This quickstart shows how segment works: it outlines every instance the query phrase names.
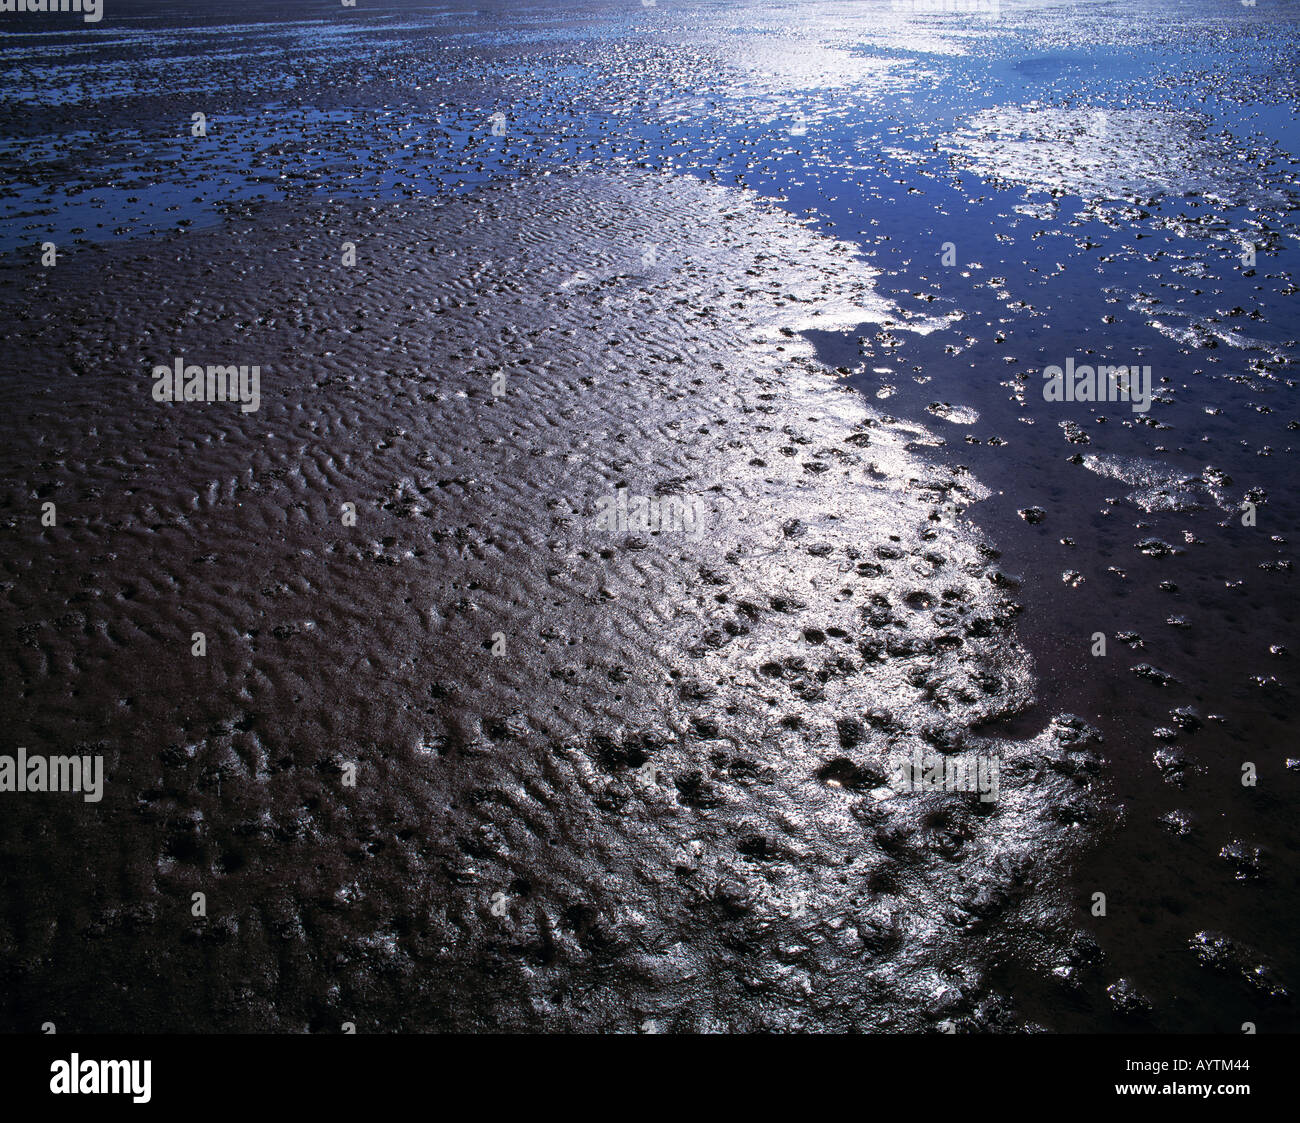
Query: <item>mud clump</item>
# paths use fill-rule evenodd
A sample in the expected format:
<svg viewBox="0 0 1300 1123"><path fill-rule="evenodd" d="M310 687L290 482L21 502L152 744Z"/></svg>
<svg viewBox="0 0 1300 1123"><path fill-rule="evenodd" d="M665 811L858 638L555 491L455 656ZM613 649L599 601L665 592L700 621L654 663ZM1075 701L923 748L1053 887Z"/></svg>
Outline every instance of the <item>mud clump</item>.
<svg viewBox="0 0 1300 1123"><path fill-rule="evenodd" d="M1262 995L1278 1001L1290 1000L1290 991L1279 977L1274 967L1251 948L1229 937L1222 932L1206 930L1196 933L1188 943L1199 962L1208 969L1237 978Z"/></svg>

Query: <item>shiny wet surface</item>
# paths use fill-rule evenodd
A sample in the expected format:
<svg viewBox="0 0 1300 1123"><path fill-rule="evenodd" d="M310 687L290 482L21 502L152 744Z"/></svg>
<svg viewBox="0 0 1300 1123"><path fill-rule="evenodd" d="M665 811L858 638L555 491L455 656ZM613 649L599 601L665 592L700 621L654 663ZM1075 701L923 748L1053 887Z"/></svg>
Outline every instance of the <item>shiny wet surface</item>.
<svg viewBox="0 0 1300 1123"><path fill-rule="evenodd" d="M257 197L314 213L328 198L386 201L471 194L486 184L575 167L606 175L661 171L758 192L825 235L857 245L878 274L861 323L785 322L881 414L911 426L911 455L979 482L957 509L1001 554L997 565L1014 579L1016 634L1033 661L1032 689L993 732L1017 741L1039 736L1060 714L1077 714L1103 736L1108 807L1060 828L1051 883L1041 888L1074 911L1047 924L1054 950L1032 951L1025 918L1001 921L1008 946L971 952L971 998L925 1018L971 1018L992 992L1011 996L1017 1019L1060 1029L1292 1029L1294 1016L1273 992L1294 980L1295 843L1289 722L1294 711L1292 573L1295 317L1295 20L1262 5L1207 15L1194 5L1004 5L1000 18L898 15L881 5L630 5L338 16L304 8L301 20L172 32L145 19L127 28L5 42L5 229L12 275L28 281L41 239L73 246L251 221L249 238L275 239L255 222ZM1156 399L1150 411L1042 400L1041 369L1069 359L1151 365ZM60 738L85 715L66 697L42 734L24 681L9 702L30 742ZM32 494L50 485L34 455L7 470L15 530ZM783 978L777 989L788 1025L840 1024ZM925 1004L913 997L884 1014L862 995L854 1015L865 1029L906 1025ZM746 1023L762 1003L738 993L681 1028ZM137 340L110 359L80 339L82 373L149 362ZM62 617L67 606L33 604L11 577L16 630ZM167 274L143 241L131 241L145 279ZM208 113L209 137L188 137L191 112ZM9 962L31 954L28 936L12 940ZM1108 896L1106 918L1088 915L1096 891ZM156 729L129 738L156 756ZM42 434L32 427L17 435L15 456ZM1258 766L1258 787L1241 786L1245 761ZM1242 526L1242 501L1257 503L1256 526ZM814 951L811 980L835 974ZM572 1010L556 1021L590 1025ZM134 283L125 263L110 276Z"/></svg>

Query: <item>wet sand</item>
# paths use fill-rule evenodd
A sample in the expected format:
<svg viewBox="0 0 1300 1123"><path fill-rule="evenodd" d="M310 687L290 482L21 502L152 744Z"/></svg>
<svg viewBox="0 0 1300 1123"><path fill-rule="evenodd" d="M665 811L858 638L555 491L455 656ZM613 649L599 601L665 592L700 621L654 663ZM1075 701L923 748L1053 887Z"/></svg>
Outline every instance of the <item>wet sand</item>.
<svg viewBox="0 0 1300 1123"><path fill-rule="evenodd" d="M485 1029L921 1029L950 1019L978 1029L1017 1024L1015 1009L984 977L991 957L1049 971L1090 955L1059 890L1082 823L1096 818L1096 736L1066 720L1018 742L980 736L981 724L1021 710L1034 687L991 545L943 509L979 494L969 475L928 465L908 449L915 430L883 422L791 332L814 320L890 318L863 262L742 192L664 177L572 174L526 180L449 202L266 213L229 231L87 253L53 282L8 277L7 314L25 322L6 355L5 408L28 421L5 451L8 615L20 617L19 675L4 679L11 739L32 746L86 743L106 756L108 791L93 808L60 794L32 797L7 819L9 1025L41 1014L88 1029ZM152 401L151 367L173 357L261 364L261 407ZM1000 760L1000 796L890 791L890 755L917 749ZM633 495L699 497L705 533L608 533L597 504L622 487ZM33 518L41 501L57 504L57 527ZM357 265L340 265L342 241L357 242ZM206 893L207 918L191 917L192 893ZM166 297L138 281L165 272ZM93 314L110 298L118 311L110 325Z"/></svg>

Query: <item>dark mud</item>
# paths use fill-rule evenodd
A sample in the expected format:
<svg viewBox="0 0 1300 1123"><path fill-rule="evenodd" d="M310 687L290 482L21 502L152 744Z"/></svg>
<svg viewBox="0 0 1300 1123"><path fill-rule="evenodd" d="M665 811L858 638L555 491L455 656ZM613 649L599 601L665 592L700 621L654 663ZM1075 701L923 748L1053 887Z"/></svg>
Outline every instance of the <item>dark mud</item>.
<svg viewBox="0 0 1300 1123"><path fill-rule="evenodd" d="M943 512L978 495L966 474L926 465L906 449L915 431L882 423L790 333L816 308L883 316L868 273L850 254L736 191L656 177L571 175L526 181L446 204L329 208L309 218L266 216L222 234L89 254L51 283L10 278L6 408L25 423L5 451L6 614L20 641L5 689L10 740L31 746L85 744L106 755L108 794L94 809L61 795L32 796L5 816L7 1019L16 1028L34 1016L85 1029L434 1029L916 1029L948 1022L988 1029L1017 1024L1015 1006L988 984L990 961L1069 981L1097 948L1073 928L1064 869L1096 817L1097 737L1066 718L1026 742L985 737L979 727L1024 708L1033 684L1010 629L1016 610L990 547ZM176 355L260 361L262 407L152 401L149 368ZM1001 797L891 791L889 754L916 749L999 759ZM694 495L703 500L703 535L606 533L596 505L621 487L638 496ZM166 271L166 296L134 283L144 266ZM44 500L57 504L58 526L42 530L32 516ZM356 239L357 266L338 265L339 243ZM206 893L207 918L190 916L194 892Z"/></svg>

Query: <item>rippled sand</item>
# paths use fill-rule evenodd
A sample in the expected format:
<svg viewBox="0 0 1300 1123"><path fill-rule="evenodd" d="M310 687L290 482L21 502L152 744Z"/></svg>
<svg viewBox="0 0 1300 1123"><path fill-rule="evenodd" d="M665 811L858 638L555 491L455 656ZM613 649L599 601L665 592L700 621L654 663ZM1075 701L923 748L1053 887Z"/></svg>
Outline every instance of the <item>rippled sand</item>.
<svg viewBox="0 0 1300 1123"><path fill-rule="evenodd" d="M927 466L907 448L914 431L882 422L788 331L813 307L856 306L856 319L890 316L854 255L741 192L660 177L581 174L531 179L450 202L273 214L223 235L89 255L55 285L4 294L34 309L7 356L6 404L31 422L5 452L10 509L54 500L57 528L19 527L7 588L29 619L8 707L37 740L47 727L106 753L110 787L96 810L49 798L24 814L28 896L3 949L19 993L88 1028L508 1028L921 1028L951 1018L987 1028L1015 1022L983 974L992 947L1051 967L1088 954L1056 895L1080 824L1095 816L1095 735L1069 719L1022 743L980 736L979 724L1023 708L1034 682L1009 626L1016 609L990 547L953 512L979 491L969 474ZM149 368L176 355L262 364L262 408L151 401ZM891 791L890 754L917 749L1000 760L1000 797ZM598 502L621 487L635 495L699 497L704 534L609 534L597 524ZM121 989L83 1004L84 948ZM38 371L63 362L83 373L57 395ZM132 284L143 268L167 273L166 297ZM84 313L109 298L119 311L110 325ZM207 894L207 920L190 918L191 893ZM338 264L343 240L358 244L356 267ZM206 632L207 657L191 656L191 632ZM144 946L157 972L130 969Z"/></svg>

